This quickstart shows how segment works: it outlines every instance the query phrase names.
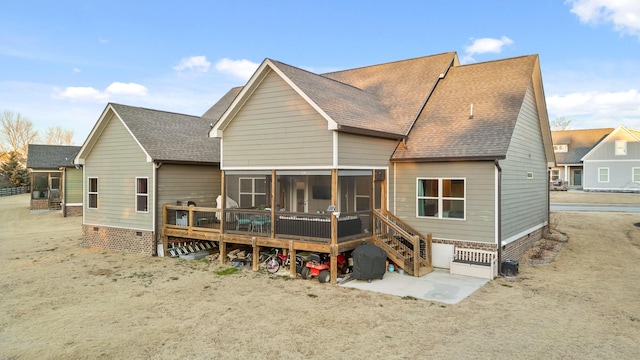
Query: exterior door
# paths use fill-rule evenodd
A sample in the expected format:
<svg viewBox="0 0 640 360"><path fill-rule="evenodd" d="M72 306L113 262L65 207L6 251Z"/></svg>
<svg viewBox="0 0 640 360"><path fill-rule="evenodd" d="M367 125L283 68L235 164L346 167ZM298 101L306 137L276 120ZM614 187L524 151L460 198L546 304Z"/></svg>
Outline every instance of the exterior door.
<svg viewBox="0 0 640 360"><path fill-rule="evenodd" d="M54 176L50 177L49 186L50 189L49 198L60 198L60 186L61 182L60 181L60 177L52 177Z"/></svg>
<svg viewBox="0 0 640 360"><path fill-rule="evenodd" d="M307 212L306 189L306 181L299 179L293 179L293 184L292 188L294 189L293 194L293 204L292 208L296 212Z"/></svg>
<svg viewBox="0 0 640 360"><path fill-rule="evenodd" d="M574 169L573 172L573 185L576 186L582 186L582 169Z"/></svg>

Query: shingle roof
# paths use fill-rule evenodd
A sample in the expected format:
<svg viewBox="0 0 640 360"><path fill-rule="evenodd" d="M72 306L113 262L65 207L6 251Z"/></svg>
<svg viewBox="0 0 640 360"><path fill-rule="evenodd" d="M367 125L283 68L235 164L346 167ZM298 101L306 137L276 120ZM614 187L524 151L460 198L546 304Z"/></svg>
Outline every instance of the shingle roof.
<svg viewBox="0 0 640 360"><path fill-rule="evenodd" d="M231 104L237 95L239 94L243 87L239 86L231 89L210 108L201 116L204 118L214 120L214 122L218 120Z"/></svg>
<svg viewBox="0 0 640 360"><path fill-rule="evenodd" d="M392 158L396 160L429 159L433 160L482 158L497 159L505 157L510 143L512 134L528 88L532 83L532 79L537 61L537 54L514 58L452 67L444 78L439 83L409 134L405 146L399 144ZM472 103L474 116L470 117Z"/></svg>
<svg viewBox="0 0 640 360"><path fill-rule="evenodd" d="M564 144L568 145L568 150L566 153L560 152L555 152L556 162L558 165L565 164L578 164L582 162L582 158L595 146L615 129L612 128L603 128L599 129L571 130L552 131L553 144L556 145Z"/></svg>
<svg viewBox="0 0 640 360"><path fill-rule="evenodd" d="M197 162L219 163L220 159L220 140L207 137L210 129L210 119L194 116L111 103L110 105L116 113L129 129L148 154L156 161Z"/></svg>
<svg viewBox="0 0 640 360"><path fill-rule="evenodd" d="M73 166L73 161L76 155L81 148L81 146L61 145L28 144L28 151L27 168L36 169L56 169L65 166Z"/></svg>
<svg viewBox="0 0 640 360"><path fill-rule="evenodd" d="M322 76L350 85L367 93L374 95L384 112L380 111L380 115L390 114L391 118L372 121L362 120L352 125L367 129L388 131L389 128L396 127L394 132L406 135L429 95L440 74L445 73L452 64L457 62L456 52L449 52L440 54L364 67L323 74Z"/></svg>
<svg viewBox="0 0 640 360"><path fill-rule="evenodd" d="M391 134L402 135L401 128L388 109L384 105L376 93L364 91L353 86L282 63L271 60L274 65L280 70L306 95L316 104L333 120L341 127L367 129Z"/></svg>

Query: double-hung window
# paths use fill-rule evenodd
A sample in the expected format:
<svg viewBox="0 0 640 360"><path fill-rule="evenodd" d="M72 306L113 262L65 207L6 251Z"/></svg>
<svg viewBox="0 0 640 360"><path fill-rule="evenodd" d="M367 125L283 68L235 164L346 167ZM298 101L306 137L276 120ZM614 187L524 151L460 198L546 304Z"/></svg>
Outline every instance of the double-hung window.
<svg viewBox="0 0 640 360"><path fill-rule="evenodd" d="M640 183L640 167L634 167L632 170L632 181Z"/></svg>
<svg viewBox="0 0 640 360"><path fill-rule="evenodd" d="M136 212L148 212L148 200L149 196L148 187L148 177L136 177Z"/></svg>
<svg viewBox="0 0 640 360"><path fill-rule="evenodd" d="M88 180L87 188L88 206L89 209L97 209L98 207L98 178L94 177L89 177Z"/></svg>
<svg viewBox="0 0 640 360"><path fill-rule="evenodd" d="M609 182L609 168L598 168L598 182L605 183Z"/></svg>
<svg viewBox="0 0 640 360"><path fill-rule="evenodd" d="M443 219L464 219L466 210L466 180L462 178L417 178L417 217L429 217Z"/></svg>
<svg viewBox="0 0 640 360"><path fill-rule="evenodd" d="M260 178L239 178L240 197L240 201L239 203L240 207L253 207L266 206L266 181L264 177Z"/></svg>

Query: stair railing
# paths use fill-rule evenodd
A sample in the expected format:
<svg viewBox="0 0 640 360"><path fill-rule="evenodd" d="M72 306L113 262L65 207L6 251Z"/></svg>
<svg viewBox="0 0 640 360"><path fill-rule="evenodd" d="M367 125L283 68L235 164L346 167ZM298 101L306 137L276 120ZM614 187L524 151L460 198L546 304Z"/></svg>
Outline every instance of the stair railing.
<svg viewBox="0 0 640 360"><path fill-rule="evenodd" d="M431 268L431 235L425 236L421 234L413 228L392 214L388 213L384 214L377 210L373 211L374 225L374 236L381 242L391 259L402 262L401 266L413 275L418 276L421 267Z"/></svg>

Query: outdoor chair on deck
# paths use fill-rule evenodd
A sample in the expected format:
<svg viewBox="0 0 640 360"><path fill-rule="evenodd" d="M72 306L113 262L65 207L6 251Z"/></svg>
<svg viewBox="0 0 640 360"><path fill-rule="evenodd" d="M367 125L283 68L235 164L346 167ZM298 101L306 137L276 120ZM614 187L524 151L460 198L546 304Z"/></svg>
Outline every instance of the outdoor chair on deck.
<svg viewBox="0 0 640 360"><path fill-rule="evenodd" d="M247 232L251 230L252 222L250 217L236 215L236 230L240 230L242 228L246 228Z"/></svg>
<svg viewBox="0 0 640 360"><path fill-rule="evenodd" d="M265 215L252 215L251 218L251 231L264 232L266 232L263 230L268 229L268 228L270 224L270 217L269 217Z"/></svg>

